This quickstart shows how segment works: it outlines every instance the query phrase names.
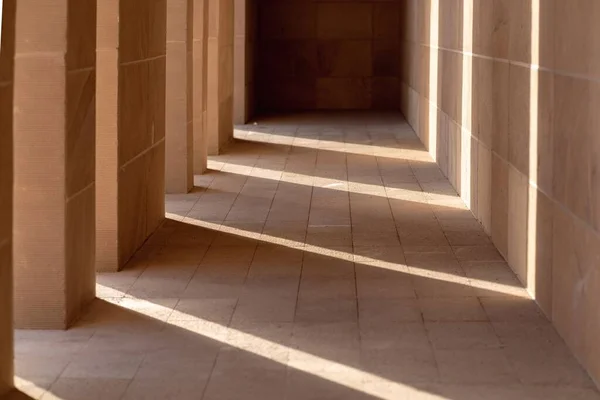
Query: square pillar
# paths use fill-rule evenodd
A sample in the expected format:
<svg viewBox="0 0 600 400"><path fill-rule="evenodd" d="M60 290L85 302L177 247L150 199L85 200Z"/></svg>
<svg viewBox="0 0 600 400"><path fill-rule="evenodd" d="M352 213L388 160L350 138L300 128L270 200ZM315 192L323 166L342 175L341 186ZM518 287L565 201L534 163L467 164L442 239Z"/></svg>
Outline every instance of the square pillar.
<svg viewBox="0 0 600 400"><path fill-rule="evenodd" d="M187 193L193 188L193 91L192 82L193 64L192 60L193 22L193 10L194 0L172 0L167 3L166 94L167 98L166 105L166 193Z"/></svg>
<svg viewBox="0 0 600 400"><path fill-rule="evenodd" d="M234 98L233 109L233 120L235 124L245 124L247 117L246 91L247 81L247 62L246 58L247 48L247 8L249 0L234 0L234 12L235 16L234 21L234 85L233 94Z"/></svg>
<svg viewBox="0 0 600 400"><path fill-rule="evenodd" d="M193 38L192 49L192 83L193 135L193 169L195 174L201 174L205 172L207 168L208 137L207 132L207 66L208 16L209 0L193 0L193 25L192 34Z"/></svg>
<svg viewBox="0 0 600 400"><path fill-rule="evenodd" d="M14 257L15 324L17 328L64 329L79 316L82 310L95 296L94 250L95 236L95 81L96 0L58 0L54 1L18 0L16 12L16 33L14 91Z"/></svg>
<svg viewBox="0 0 600 400"><path fill-rule="evenodd" d="M234 10L233 0L209 0L208 49L208 57L207 116L208 154L217 155L233 138L233 66Z"/></svg>
<svg viewBox="0 0 600 400"><path fill-rule="evenodd" d="M245 124L253 116L254 110L254 67L256 59L255 55L257 30L257 1L253 0L234 0L234 12L235 16L234 31L234 65L233 120L234 124Z"/></svg>
<svg viewBox="0 0 600 400"><path fill-rule="evenodd" d="M98 59L97 178L97 271L119 271L157 228L164 217L165 167L165 94L166 70L166 2L162 0L98 0Z"/></svg>
<svg viewBox="0 0 600 400"><path fill-rule="evenodd" d="M4 0L1 13L2 17L1 47L0 58L0 397L13 388L13 288L12 255L13 162L13 81L15 8L17 0Z"/></svg>

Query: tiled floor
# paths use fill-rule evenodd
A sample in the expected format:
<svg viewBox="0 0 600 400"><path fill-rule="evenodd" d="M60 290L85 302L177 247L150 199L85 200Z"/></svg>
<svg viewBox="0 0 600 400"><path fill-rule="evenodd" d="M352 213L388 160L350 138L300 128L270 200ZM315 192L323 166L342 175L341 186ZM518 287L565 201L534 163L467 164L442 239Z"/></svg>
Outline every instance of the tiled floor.
<svg viewBox="0 0 600 400"><path fill-rule="evenodd" d="M398 115L342 115L306 115L266 120L238 129L235 143L225 155L210 159L210 173L196 178L196 189L190 195L168 196L168 219L123 273L99 275L98 299L83 320L69 332L16 332L18 386L32 398L73 400L116 399L261 399L343 399L466 399L600 399L593 384L524 290L404 121Z"/></svg>

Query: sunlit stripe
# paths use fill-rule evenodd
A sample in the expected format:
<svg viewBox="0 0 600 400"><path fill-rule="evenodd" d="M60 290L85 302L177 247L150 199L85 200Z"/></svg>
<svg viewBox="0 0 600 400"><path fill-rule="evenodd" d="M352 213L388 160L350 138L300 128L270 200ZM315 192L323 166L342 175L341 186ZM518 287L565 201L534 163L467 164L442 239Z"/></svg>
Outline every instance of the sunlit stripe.
<svg viewBox="0 0 600 400"><path fill-rule="evenodd" d="M234 163L223 162L218 164L221 168L221 172L234 173L251 177L277 181L310 187L321 188L337 191L387 198L391 200L399 200L424 204L427 203L442 205L449 208L464 208L464 204L454 205L454 200L461 201L457 195L448 195L440 193L432 193L407 189L385 186L381 185L351 182L344 180L320 177L316 176L293 172L288 172L253 166L238 165ZM212 170L212 164L208 165Z"/></svg>
<svg viewBox="0 0 600 400"><path fill-rule="evenodd" d="M400 147L386 147L367 144L341 143L336 141L320 139L302 138L297 137L293 142L288 144L296 148L303 148L316 150L333 151L338 151L344 154L360 155L391 158L394 159L410 161L417 161L433 163L433 161L428 153L424 150L407 149ZM244 141L263 144L270 141L261 137L258 138L244 137ZM415 144L420 144L415 136ZM270 135L276 136L275 133Z"/></svg>
<svg viewBox="0 0 600 400"><path fill-rule="evenodd" d="M374 258L361 255L357 255L337 249L331 249L288 239L281 238L265 234L264 233L259 235L255 232L247 231L234 227L228 226L218 223L203 221L192 218L186 217L183 222L234 235L241 237L253 239L265 243L269 243L290 248L297 249L314 254L360 263L379 268L396 271L408 274L412 276L428 278L434 280L457 284L517 297L525 298L529 298L523 288L462 276L411 266L407 268L405 265L382 261ZM167 218L171 218L177 220L181 220L180 216L173 214L167 213Z"/></svg>
<svg viewBox="0 0 600 400"><path fill-rule="evenodd" d="M174 326L226 345L287 366L293 369L380 399L393 400L398 393L421 393L421 391L411 386L405 385L356 368L290 347L238 330L194 316L186 314L186 319L170 318L167 323ZM133 299L133 304L129 301L116 301L117 305L126 308L130 307L137 313L153 318L159 315L164 316L173 314L173 309L120 292L121 297L128 300ZM103 285L97 284L99 292L107 289ZM134 306L137 301L145 305L141 307ZM190 320L201 322L197 324L189 324ZM318 371L313 369L314 365L319 365Z"/></svg>

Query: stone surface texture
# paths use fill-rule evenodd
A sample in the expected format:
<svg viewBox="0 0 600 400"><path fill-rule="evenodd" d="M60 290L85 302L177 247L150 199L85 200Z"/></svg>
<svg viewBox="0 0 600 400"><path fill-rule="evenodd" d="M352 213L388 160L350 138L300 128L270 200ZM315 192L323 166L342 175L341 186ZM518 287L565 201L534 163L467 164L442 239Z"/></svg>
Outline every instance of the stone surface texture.
<svg viewBox="0 0 600 400"><path fill-rule="evenodd" d="M94 298L95 284L94 258L95 228L95 82L96 4L95 0L43 1L24 0L17 2L14 92L14 237L15 325L21 328L64 328L79 316L82 308Z"/></svg>
<svg viewBox="0 0 600 400"><path fill-rule="evenodd" d="M207 75L208 58L207 54L208 48L208 10L209 2L204 0L194 0L192 8L193 8L192 51L192 77L193 137L193 169L195 174L200 174L206 171L207 165L207 149L208 143L207 120L207 85L208 73Z"/></svg>
<svg viewBox="0 0 600 400"><path fill-rule="evenodd" d="M556 0L526 1L402 0L401 38L404 56L401 68L401 109L443 171L490 235L503 256L582 363L596 380L600 382L600 315L598 311L600 296L600 123L597 110L600 105L600 26L591 22L600 19L600 4L593 0L562 1Z"/></svg>
<svg viewBox="0 0 600 400"><path fill-rule="evenodd" d="M164 218L165 162L165 135L166 63L166 0L111 0L99 3L98 44L99 71L98 90L98 164L97 229L98 233L97 248L99 270L117 270L124 265Z"/></svg>
<svg viewBox="0 0 600 400"><path fill-rule="evenodd" d="M256 78L259 89L256 93L259 111L299 110L380 109L397 109L399 104L399 63L402 56L399 45L400 1L371 1L322 1L296 0L292 1L258 0L258 67L256 71Z"/></svg>
<svg viewBox="0 0 600 400"><path fill-rule="evenodd" d="M15 20L16 0L4 1L2 21L0 64L0 397L13 387L13 331L12 327L13 315L13 298L12 248L13 178L13 145L12 141L13 121L13 93L15 30Z"/></svg>
<svg viewBox="0 0 600 400"><path fill-rule="evenodd" d="M193 120L193 72L193 30L194 0L175 0L167 2L166 87L166 129L165 184L167 193L187 193L193 188L193 164L194 160L193 137L194 133Z"/></svg>
<svg viewBox="0 0 600 400"><path fill-rule="evenodd" d="M255 0L234 0L234 76L234 86L233 91L234 105L234 124L245 124L254 115L256 104L256 95L255 78L256 64L258 59L256 53L257 49L258 7L258 2Z"/></svg>
<svg viewBox="0 0 600 400"><path fill-rule="evenodd" d="M262 120L256 125L239 127L235 143L225 155L210 158L208 174L195 177L195 193L167 196L167 219L122 272L98 275L98 299L77 325L67 332L16 332L16 370L18 387L33 399L240 399L449 400L490 399L599 400L594 384L513 273L406 122L397 114L352 115L308 115Z"/></svg>
<svg viewBox="0 0 600 400"><path fill-rule="evenodd" d="M233 113L234 59L234 0L208 0L208 33L207 56L207 103L207 134L208 154L217 155L233 138Z"/></svg>

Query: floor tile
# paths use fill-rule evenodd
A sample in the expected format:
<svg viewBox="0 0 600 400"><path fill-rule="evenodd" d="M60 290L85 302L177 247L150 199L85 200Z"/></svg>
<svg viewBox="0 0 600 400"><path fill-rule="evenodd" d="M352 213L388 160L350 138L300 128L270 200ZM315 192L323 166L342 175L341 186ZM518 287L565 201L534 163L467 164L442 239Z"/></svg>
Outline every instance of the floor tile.
<svg viewBox="0 0 600 400"><path fill-rule="evenodd" d="M214 399L469 400L600 400L600 395L559 335L528 294L401 115L380 113L305 114L265 118L256 124L236 127L236 141L221 155L209 158L209 173L195 177L196 188L188 195L167 195L167 219L120 273L98 275L97 295L101 298L93 302L70 331L16 331L16 385L31 398L71 400L88 399Z"/></svg>

